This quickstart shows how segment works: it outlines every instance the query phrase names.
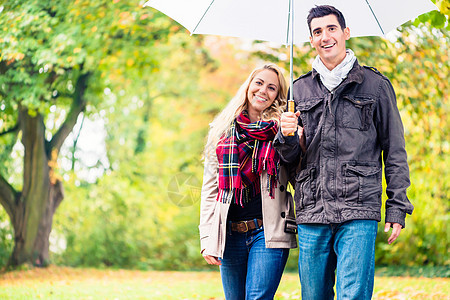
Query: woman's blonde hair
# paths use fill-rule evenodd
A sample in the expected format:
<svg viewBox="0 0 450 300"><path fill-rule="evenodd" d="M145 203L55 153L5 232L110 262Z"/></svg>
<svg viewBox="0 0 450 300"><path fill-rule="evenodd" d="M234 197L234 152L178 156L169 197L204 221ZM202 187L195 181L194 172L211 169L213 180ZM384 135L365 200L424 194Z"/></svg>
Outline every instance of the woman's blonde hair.
<svg viewBox="0 0 450 300"><path fill-rule="evenodd" d="M215 150L220 139L223 135L228 133L232 124L236 118L243 110L247 109L248 102L247 93L251 82L257 74L264 70L271 70L277 74L279 85L278 94L272 105L263 111L262 120L267 121L274 121L278 123L282 112L285 110L287 93L287 84L282 71L278 66L272 63L268 63L253 70L245 82L241 86L236 94L229 102L226 106L214 119L210 124L210 128L204 152L204 155L206 159L215 154Z"/></svg>

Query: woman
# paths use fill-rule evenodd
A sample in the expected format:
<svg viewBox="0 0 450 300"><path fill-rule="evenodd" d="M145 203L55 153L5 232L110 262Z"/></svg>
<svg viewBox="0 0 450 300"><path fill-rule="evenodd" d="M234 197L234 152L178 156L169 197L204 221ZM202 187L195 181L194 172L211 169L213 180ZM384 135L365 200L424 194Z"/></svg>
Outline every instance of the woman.
<svg viewBox="0 0 450 300"><path fill-rule="evenodd" d="M280 168L278 155L271 144L278 129L279 118L286 104L287 85L280 69L275 64L268 64L253 71L234 97L220 114L212 121L205 150L205 165L201 199L200 234L202 255L209 264L219 265L226 299L273 299L278 286L288 257L289 248L296 248L295 224L292 197L286 190L287 174L283 167ZM293 223L294 231L289 228Z"/></svg>

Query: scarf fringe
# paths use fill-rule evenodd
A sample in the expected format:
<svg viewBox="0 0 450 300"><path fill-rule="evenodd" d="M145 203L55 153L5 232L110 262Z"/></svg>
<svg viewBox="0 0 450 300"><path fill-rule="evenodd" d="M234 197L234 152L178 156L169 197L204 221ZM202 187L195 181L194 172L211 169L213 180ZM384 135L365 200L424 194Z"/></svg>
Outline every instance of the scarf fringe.
<svg viewBox="0 0 450 300"><path fill-rule="evenodd" d="M216 150L219 162L219 191L217 200L226 203L232 203L232 201L238 205L242 206L261 192L260 175L264 169L268 171L268 178L267 188L271 197L274 198L274 190L277 185L279 166L279 155L273 147L273 138L277 132L277 126L275 122L265 122L259 121L251 124L247 114L245 110L235 121L231 127L231 132L228 137L224 137Z"/></svg>
<svg viewBox="0 0 450 300"><path fill-rule="evenodd" d="M258 195L261 191L260 190L260 185L258 180L258 182L243 188L224 189L220 189L216 200L225 203L234 203L243 207L253 198Z"/></svg>

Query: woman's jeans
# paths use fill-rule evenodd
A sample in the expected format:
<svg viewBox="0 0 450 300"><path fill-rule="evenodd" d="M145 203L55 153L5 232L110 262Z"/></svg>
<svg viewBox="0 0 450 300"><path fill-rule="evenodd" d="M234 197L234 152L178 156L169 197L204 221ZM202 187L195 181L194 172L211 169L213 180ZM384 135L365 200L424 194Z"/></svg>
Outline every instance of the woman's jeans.
<svg viewBox="0 0 450 300"><path fill-rule="evenodd" d="M221 262L220 271L226 300L255 299L273 299L281 278L289 253L289 249L271 248L266 248L263 227L250 232L242 233L228 231L227 236L224 254Z"/></svg>
<svg viewBox="0 0 450 300"><path fill-rule="evenodd" d="M298 224L299 250L299 274L301 285L302 300L309 300L334 299L333 287L335 282L335 270L337 279L336 286L337 299L354 299L360 300L371 299L374 281L374 274L375 240L377 233L377 221L371 220L354 220L338 224Z"/></svg>

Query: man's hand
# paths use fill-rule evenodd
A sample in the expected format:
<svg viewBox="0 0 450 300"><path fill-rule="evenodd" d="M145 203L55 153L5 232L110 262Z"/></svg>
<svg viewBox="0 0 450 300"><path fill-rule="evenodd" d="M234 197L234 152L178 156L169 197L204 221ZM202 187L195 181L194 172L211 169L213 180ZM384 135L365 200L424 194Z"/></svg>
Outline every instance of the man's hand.
<svg viewBox="0 0 450 300"><path fill-rule="evenodd" d="M280 122L281 132L283 136L287 136L291 133L295 132L297 130L298 126L298 117L300 116L300 112L298 110L296 113L288 112L284 112L281 116Z"/></svg>
<svg viewBox="0 0 450 300"><path fill-rule="evenodd" d="M402 227L400 224L396 223L391 223L387 222L385 225L385 230L383 230L387 233L392 225L393 230L392 233L388 239L388 244L390 244L394 242L400 234Z"/></svg>

